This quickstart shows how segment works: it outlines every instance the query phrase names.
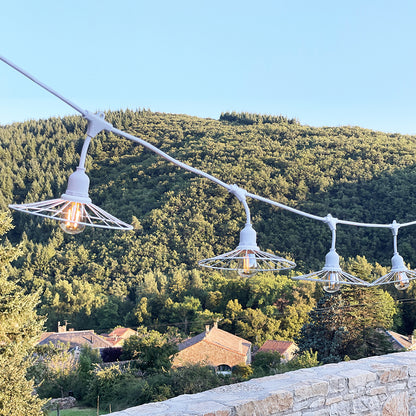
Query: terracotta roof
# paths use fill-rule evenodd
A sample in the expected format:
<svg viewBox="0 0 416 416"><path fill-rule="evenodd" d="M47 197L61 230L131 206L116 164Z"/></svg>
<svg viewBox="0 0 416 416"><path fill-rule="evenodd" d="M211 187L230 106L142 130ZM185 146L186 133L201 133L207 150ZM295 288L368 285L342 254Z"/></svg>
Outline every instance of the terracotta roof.
<svg viewBox="0 0 416 416"><path fill-rule="evenodd" d="M39 345L46 345L50 343L50 342L55 345L59 343L69 344L69 348L80 347L86 344L93 348L105 348L112 347L112 344L101 337L99 335L95 334L93 330L86 330L84 331L71 331L56 333L50 333L39 342Z"/></svg>
<svg viewBox="0 0 416 416"><path fill-rule="evenodd" d="M122 338L118 338L110 337L106 334L101 334L101 337L106 341L110 343L113 347L117 345L117 344L121 344L124 340Z"/></svg>
<svg viewBox="0 0 416 416"><path fill-rule="evenodd" d="M266 351L264 352L276 351L280 353L280 354L284 354L288 349L290 346L295 345L294 342L290 341L286 341L268 340L262 345L258 351Z"/></svg>
<svg viewBox="0 0 416 416"><path fill-rule="evenodd" d="M137 332L130 328L118 327L119 328L115 328L110 334L107 335L110 337L119 337L124 339L136 333Z"/></svg>
<svg viewBox="0 0 416 416"><path fill-rule="evenodd" d="M415 341L411 341L409 340L409 336L403 335L386 329L386 333L391 337L393 342L397 343L399 348L409 349L413 346L415 345Z"/></svg>
<svg viewBox="0 0 416 416"><path fill-rule="evenodd" d="M225 331L220 329L216 325L208 331L206 331L184 341L178 345L179 352L180 351L198 343L202 341L205 341L219 346L239 353L245 355L250 351L251 347L251 342Z"/></svg>

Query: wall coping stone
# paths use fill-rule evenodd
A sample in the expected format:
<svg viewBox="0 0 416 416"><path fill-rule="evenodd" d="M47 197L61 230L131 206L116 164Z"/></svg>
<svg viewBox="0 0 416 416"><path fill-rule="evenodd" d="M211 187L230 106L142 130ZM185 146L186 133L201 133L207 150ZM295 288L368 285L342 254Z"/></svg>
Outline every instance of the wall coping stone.
<svg viewBox="0 0 416 416"><path fill-rule="evenodd" d="M164 415L175 416L281 416L360 415L399 416L416 415L416 351L410 351L321 366L255 379L240 383L215 388L201 393L183 395L161 402L147 404L112 413L111 416L160 416Z"/></svg>

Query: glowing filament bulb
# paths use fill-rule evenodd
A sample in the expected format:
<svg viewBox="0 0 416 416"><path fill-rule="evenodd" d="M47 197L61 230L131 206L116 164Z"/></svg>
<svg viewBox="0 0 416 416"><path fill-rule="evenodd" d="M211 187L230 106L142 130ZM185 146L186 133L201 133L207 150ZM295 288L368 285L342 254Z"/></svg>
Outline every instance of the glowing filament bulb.
<svg viewBox="0 0 416 416"><path fill-rule="evenodd" d="M397 272L397 280L394 284L397 290L406 290L409 286L410 283L408 278L406 272L402 271L403 272Z"/></svg>
<svg viewBox="0 0 416 416"><path fill-rule="evenodd" d="M79 234L85 229L85 225L81 223L85 222L85 211L84 204L76 202L71 202L62 210L61 215L62 221L59 223L64 232L71 234Z"/></svg>
<svg viewBox="0 0 416 416"><path fill-rule="evenodd" d="M339 272L329 271L327 275L327 281L324 283L323 288L327 293L334 293L341 289L341 284L339 281Z"/></svg>
<svg viewBox="0 0 416 416"><path fill-rule="evenodd" d="M242 254L241 252L241 257L238 261L238 267L237 265L239 275L243 277L250 277L254 276L257 272L258 271L258 267L255 255L252 251L248 250L243 250Z"/></svg>

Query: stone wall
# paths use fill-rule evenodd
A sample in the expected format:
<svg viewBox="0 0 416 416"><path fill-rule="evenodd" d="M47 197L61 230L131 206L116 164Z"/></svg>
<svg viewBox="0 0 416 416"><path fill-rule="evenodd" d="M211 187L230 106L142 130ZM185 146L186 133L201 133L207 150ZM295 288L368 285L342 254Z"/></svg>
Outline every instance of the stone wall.
<svg viewBox="0 0 416 416"><path fill-rule="evenodd" d="M416 351L412 351L381 356L300 370L222 387L196 394L179 396L162 402L143 405L113 413L112 416L157 416L161 415L176 416L307 416L345 416L354 415L367 416L416 416Z"/></svg>

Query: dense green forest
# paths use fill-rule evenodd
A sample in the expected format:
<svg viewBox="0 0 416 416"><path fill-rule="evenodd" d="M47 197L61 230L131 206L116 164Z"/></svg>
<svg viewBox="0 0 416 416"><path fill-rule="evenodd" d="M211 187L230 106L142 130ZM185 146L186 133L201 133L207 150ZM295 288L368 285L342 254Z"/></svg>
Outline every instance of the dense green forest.
<svg viewBox="0 0 416 416"><path fill-rule="evenodd" d="M20 245L22 254L13 264L10 276L29 293L40 292L39 313L47 315L47 329L56 330L57 321L67 321L76 329L92 328L104 333L117 325L136 327L140 325L163 332L173 326L184 335L201 331L206 324L219 318L221 327L259 344L266 339L294 339L323 292L318 285L293 282L289 274L320 270L330 245L330 232L327 226L256 201L249 201L260 248L293 258L299 266L293 271L280 275L268 273L246 280L231 273L223 274L198 268L197 260L235 249L245 220L244 211L238 200L221 187L174 166L143 147L108 133L100 133L91 143L87 160L87 172L91 180L90 193L93 203L134 226L134 231L128 232L89 229L77 236L65 235L55 223L13 211L13 229L7 235L9 242ZM312 213L356 221L384 223L416 220L416 137L382 133L355 127L310 127L285 117L230 113L222 114L219 120L195 118L190 116L126 110L106 113L106 119L116 127L142 138L180 160L246 190ZM86 129L86 120L74 116L0 126L0 209L8 212L8 204L58 198L65 190L68 177L76 168ZM391 231L356 228L338 225L337 250L344 260L344 268L372 280L388 269L392 253ZM395 329L410 334L416 325L415 290L412 286L405 294L384 287L397 300L398 312L394 320ZM400 230L399 251L407 263L416 266L415 226Z"/></svg>

